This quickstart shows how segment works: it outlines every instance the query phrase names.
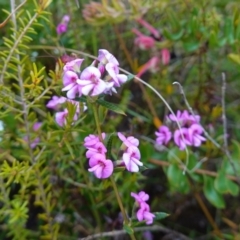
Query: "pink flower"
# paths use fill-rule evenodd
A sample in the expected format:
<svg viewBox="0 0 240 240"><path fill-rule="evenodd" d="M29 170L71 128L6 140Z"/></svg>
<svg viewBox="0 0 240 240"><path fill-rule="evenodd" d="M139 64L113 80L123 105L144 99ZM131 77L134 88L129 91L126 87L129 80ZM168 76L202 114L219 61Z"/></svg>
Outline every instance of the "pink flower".
<svg viewBox="0 0 240 240"><path fill-rule="evenodd" d="M63 68L64 72L69 71L77 72L78 73L80 72L80 68L82 63L84 60L85 59L75 59L71 61L70 61L65 64Z"/></svg>
<svg viewBox="0 0 240 240"><path fill-rule="evenodd" d="M145 202L149 200L149 195L143 191L140 191L138 194L131 192L131 195L134 199L135 197L135 201L140 205L142 202Z"/></svg>
<svg viewBox="0 0 240 240"><path fill-rule="evenodd" d="M88 66L90 67L85 68L81 74L80 79L77 80L77 83L81 86L80 90L81 94L85 95L86 96L90 95L91 96L96 96L104 92L106 88L107 87L105 82L101 79L100 80L101 74L101 73L98 68L92 66Z"/></svg>
<svg viewBox="0 0 240 240"><path fill-rule="evenodd" d="M68 15L64 15L62 19L63 22L68 23L70 20L70 16Z"/></svg>
<svg viewBox="0 0 240 240"><path fill-rule="evenodd" d="M104 179L110 177L113 172L113 164L111 160L106 160L104 155L100 154L97 153L90 158L89 163L90 168L87 170L90 172L94 172L95 176L100 179Z"/></svg>
<svg viewBox="0 0 240 240"><path fill-rule="evenodd" d="M34 131L38 131L41 126L42 126L42 122L36 122L35 124L34 122L33 129Z"/></svg>
<svg viewBox="0 0 240 240"><path fill-rule="evenodd" d="M167 145L170 140L172 136L172 134L168 127L166 126L161 126L158 130L158 132L155 132L156 136L157 136L156 143L159 145Z"/></svg>
<svg viewBox="0 0 240 240"><path fill-rule="evenodd" d="M153 223L153 220L155 216L154 214L150 212L150 208L148 204L144 202L142 204L141 202L140 208L137 212L137 217L138 221L146 221L147 226L148 225Z"/></svg>
<svg viewBox="0 0 240 240"><path fill-rule="evenodd" d="M46 107L56 110L60 104L64 103L67 99L68 98L63 97L53 96L51 100L47 103Z"/></svg>
<svg viewBox="0 0 240 240"><path fill-rule="evenodd" d="M155 44L155 40L152 37L148 36L145 35L141 33L141 32L134 28L133 30L132 28L132 32L134 32L138 37L134 40L136 41L134 41L137 46L141 49L144 50L153 48Z"/></svg>
<svg viewBox="0 0 240 240"><path fill-rule="evenodd" d="M84 146L87 148L95 148L96 144L100 142L99 136L98 136L91 134L89 136L85 137L84 142ZM102 138L105 139L106 134L104 133L102 133Z"/></svg>
<svg viewBox="0 0 240 240"><path fill-rule="evenodd" d="M179 122L181 125L182 120L183 120L181 111L179 109L176 114L175 113L175 117L174 114L169 114L169 116L167 118L171 121L175 122ZM184 119L186 118L185 116Z"/></svg>
<svg viewBox="0 0 240 240"><path fill-rule="evenodd" d="M58 24L56 30L59 35L67 31L68 24L70 20L70 16L69 15L65 15L62 19L61 23Z"/></svg>
<svg viewBox="0 0 240 240"><path fill-rule="evenodd" d="M67 30L67 24L63 23L59 23L61 24L58 24L56 30L58 35L59 35L66 32Z"/></svg>
<svg viewBox="0 0 240 240"><path fill-rule="evenodd" d="M202 127L198 124L193 124L193 126L192 124L188 130L189 134L189 140L192 146L199 147L201 145L202 141L207 141L205 140L207 139L200 135L204 132L203 131Z"/></svg>
<svg viewBox="0 0 240 240"><path fill-rule="evenodd" d="M122 133L118 132L118 136L121 141L123 142L126 147L130 147L135 146L136 148L139 144L139 140L136 138L135 138L132 136L126 138Z"/></svg>
<svg viewBox="0 0 240 240"><path fill-rule="evenodd" d="M189 133L187 128L183 128L175 130L174 135L174 140L175 144L179 147L180 150L184 150L185 149L187 145L191 145Z"/></svg>
<svg viewBox="0 0 240 240"><path fill-rule="evenodd" d="M170 61L170 57L171 57L169 50L165 48L166 49L162 49L161 52L162 62L164 65L168 65Z"/></svg>
<svg viewBox="0 0 240 240"><path fill-rule="evenodd" d="M97 153L104 155L106 155L104 154L108 151L107 150L103 143L99 141L100 142L98 142L92 147L88 147L88 151L86 153L86 157L89 158L90 158Z"/></svg>
<svg viewBox="0 0 240 240"><path fill-rule="evenodd" d="M66 120L68 114L68 110L67 109L63 109L65 110L61 112L57 112L55 116L55 120L58 125L62 127L65 126L67 121Z"/></svg>
<svg viewBox="0 0 240 240"><path fill-rule="evenodd" d="M99 49L98 54L98 61L104 65L108 64L106 63L111 63L118 66L119 64L119 63L115 57L108 51L104 49Z"/></svg>
<svg viewBox="0 0 240 240"><path fill-rule="evenodd" d="M136 201L139 208L137 212L137 217L138 221L146 221L146 224L152 224L153 222L153 218L156 216L150 212L150 208L148 204L145 202L149 200L149 195L147 194L143 191L142 191L137 194L132 192L131 195L135 200Z"/></svg>
<svg viewBox="0 0 240 240"><path fill-rule="evenodd" d="M111 81L115 84L112 86L117 87L119 87L124 83L127 81L127 76L123 74L119 74L119 70L118 66L113 63L112 64L111 62L106 64L106 70L111 78L110 81Z"/></svg>
<svg viewBox="0 0 240 240"><path fill-rule="evenodd" d="M67 97L71 99L74 99L78 93L79 96L81 96L80 91L80 87L77 83L78 77L77 73L76 73L72 71L65 71L63 77L63 81L64 89L63 87L62 91L68 91L67 93Z"/></svg>
<svg viewBox="0 0 240 240"><path fill-rule="evenodd" d="M141 156L140 152L138 148L134 146L130 146L132 147L127 148L127 150L123 155L123 160L125 164L127 170L131 172L138 172L139 170L139 166L143 166L143 163L139 161L141 157Z"/></svg>

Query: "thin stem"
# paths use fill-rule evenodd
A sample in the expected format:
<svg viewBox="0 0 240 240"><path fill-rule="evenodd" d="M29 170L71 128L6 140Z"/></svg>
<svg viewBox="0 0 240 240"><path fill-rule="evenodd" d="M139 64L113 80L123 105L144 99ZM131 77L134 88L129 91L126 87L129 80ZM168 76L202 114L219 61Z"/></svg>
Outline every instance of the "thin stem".
<svg viewBox="0 0 240 240"><path fill-rule="evenodd" d="M96 104L93 103L92 106L94 117L97 129L97 130L99 137L100 141L103 142L103 140L101 131L100 122L98 116L98 112Z"/></svg>
<svg viewBox="0 0 240 240"><path fill-rule="evenodd" d="M112 175L110 178L111 183L113 187L116 198L117 198L118 204L122 213L124 219L124 223L127 225L129 225L130 222L128 217L123 206L123 204L118 191L115 181ZM100 124L97 108L96 103L92 103L92 107L95 121L100 141L103 141L101 129ZM132 240L136 240L136 239L133 233L131 234L129 234Z"/></svg>

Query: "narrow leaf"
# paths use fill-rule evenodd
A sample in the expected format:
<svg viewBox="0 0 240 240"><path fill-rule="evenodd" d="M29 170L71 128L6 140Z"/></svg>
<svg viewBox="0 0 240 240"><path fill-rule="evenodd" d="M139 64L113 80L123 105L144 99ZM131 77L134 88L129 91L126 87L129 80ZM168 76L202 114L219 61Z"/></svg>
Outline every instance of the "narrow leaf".
<svg viewBox="0 0 240 240"><path fill-rule="evenodd" d="M120 106L106 101L102 99L98 99L97 102L99 105L103 106L112 111L123 115L126 115L123 111Z"/></svg>

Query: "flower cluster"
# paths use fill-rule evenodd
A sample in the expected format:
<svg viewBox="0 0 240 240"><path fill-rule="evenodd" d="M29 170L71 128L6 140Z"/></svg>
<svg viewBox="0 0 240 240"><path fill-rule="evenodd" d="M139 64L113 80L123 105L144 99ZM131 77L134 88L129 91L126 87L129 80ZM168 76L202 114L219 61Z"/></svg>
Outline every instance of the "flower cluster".
<svg viewBox="0 0 240 240"><path fill-rule="evenodd" d="M155 134L156 134L156 144L159 145L167 145L169 141L170 141L173 136L174 143L180 148L178 149L183 150L188 146L192 146L199 147L206 138L202 136L203 132L203 128L200 124L200 116L196 115L194 115L188 114L190 113L186 110L182 112L178 110L176 116L172 114L171 114L167 117L167 121L170 123L174 123L178 122L181 127L180 129L177 128L177 124L174 125L174 133L171 132L169 127L167 126L162 125Z"/></svg>
<svg viewBox="0 0 240 240"><path fill-rule="evenodd" d="M56 30L58 35L59 35L66 32L67 30L68 24L70 20L70 16L68 15L64 15L61 22L58 24Z"/></svg>
<svg viewBox="0 0 240 240"><path fill-rule="evenodd" d="M136 215L139 222L140 221L146 221L146 225L147 223L148 225L153 223L153 220L155 216L154 214L150 212L150 208L146 201L148 201L149 197L150 196L143 191L141 191L137 194L132 192L131 195L135 200L137 205L139 208Z"/></svg>
<svg viewBox="0 0 240 240"><path fill-rule="evenodd" d="M84 145L87 149L86 156L89 160L89 167L90 165L89 171L94 173L97 178L108 178L113 173L114 165L112 161L106 158L107 149L104 144L99 138L100 137L95 135L91 134L84 139ZM140 161L141 155L138 146L140 141L132 136L126 137L121 133L117 133L119 138L123 142L122 146L123 152L122 159L118 161L118 165L123 166L130 172L139 172L139 166L141 166L144 164ZM102 140L104 140L106 135L105 133L102 133Z"/></svg>
<svg viewBox="0 0 240 240"><path fill-rule="evenodd" d="M67 103L75 107L75 113L72 120L73 122L77 120L80 113L80 103L76 101L68 99L64 97L53 96L51 100L48 102L46 106L51 109L55 110L59 110L62 108L63 104ZM65 108L55 114L55 120L58 125L62 127L66 125L67 123L67 118L69 114L69 112L67 108ZM84 112L87 108L84 102L83 104L83 110Z"/></svg>
<svg viewBox="0 0 240 240"><path fill-rule="evenodd" d="M88 150L86 153L86 157L89 158L89 164L90 168L88 170L89 172L93 172L97 178L104 179L109 177L112 175L114 167L112 161L108 159L106 159L106 155L107 150L103 143L100 141L99 137L91 134L84 139L84 145ZM105 139L105 133L102 133L102 139Z"/></svg>
<svg viewBox="0 0 240 240"><path fill-rule="evenodd" d="M63 69L64 70L63 77L63 83L64 87L61 91L67 91L67 96L69 99L73 99L77 96L97 96L101 94L112 94L112 92L116 92L116 87L120 87L124 83L127 81L127 76L123 74L119 74L119 63L115 57L105 49L100 49L97 60L93 61L93 63L82 71L79 70L84 59L76 59L66 63Z"/></svg>
<svg viewBox="0 0 240 240"><path fill-rule="evenodd" d="M132 31L137 37L136 37L134 42L136 46L143 50L148 50L152 49L154 53L154 56L146 63L141 67L139 73L136 75L140 77L142 74L148 70L153 71L151 72L156 72L158 68L161 63L164 65L168 65L170 61L170 53L168 49L167 48L163 48L160 52L156 51L156 41L161 41L162 39L158 30L157 30L152 26L144 20L141 18L137 20L137 22L147 29L151 34L151 36L149 36L145 35L138 30L134 28Z"/></svg>

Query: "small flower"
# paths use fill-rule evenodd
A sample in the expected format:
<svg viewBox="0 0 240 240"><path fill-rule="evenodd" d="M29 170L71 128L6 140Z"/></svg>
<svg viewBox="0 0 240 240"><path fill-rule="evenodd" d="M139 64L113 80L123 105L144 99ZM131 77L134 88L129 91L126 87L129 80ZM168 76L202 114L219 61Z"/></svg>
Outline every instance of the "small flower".
<svg viewBox="0 0 240 240"><path fill-rule="evenodd" d="M113 172L113 164L111 160L106 160L104 155L100 154L97 153L90 158L89 163L90 168L87 170L90 172L94 172L95 176L100 179L104 179L110 177Z"/></svg>
<svg viewBox="0 0 240 240"><path fill-rule="evenodd" d="M131 172L138 172L139 170L139 166L143 166L143 164L144 163L140 162L141 155L140 152L138 148L134 146L130 146L132 147L127 148L127 150L123 155L123 160L125 164L127 170Z"/></svg>
<svg viewBox="0 0 240 240"><path fill-rule="evenodd" d="M118 136L122 142L123 142L126 147L130 147L135 146L136 148L139 144L139 140L136 138L135 138L132 136L126 138L122 133L118 132Z"/></svg>
<svg viewBox="0 0 240 240"><path fill-rule="evenodd" d="M70 99L74 99L78 93L79 96L81 96L80 91L80 86L77 84L78 76L75 72L71 71L66 71L63 76L63 84L65 87L61 90L64 91L68 91L67 93L67 97Z"/></svg>
<svg viewBox="0 0 240 240"><path fill-rule="evenodd" d="M138 194L131 192L131 195L134 199L135 197L135 201L139 204L139 207L141 203L144 202L148 201L149 199L149 195L143 191L140 191Z"/></svg>
<svg viewBox="0 0 240 240"><path fill-rule="evenodd" d="M153 218L156 216L150 212L150 208L148 204L145 202L149 200L149 195L144 192L145 191L141 191L137 194L132 192L131 195L135 200L139 208L136 215L137 215L138 222L139 221L146 221L146 224L152 224L153 222Z"/></svg>
<svg viewBox="0 0 240 240"><path fill-rule="evenodd" d="M179 122L181 125L182 120L183 120L181 111L179 109L175 115L173 114L169 114L168 118L167 116L168 120L175 122ZM184 118L186 118L185 116Z"/></svg>
<svg viewBox="0 0 240 240"><path fill-rule="evenodd" d="M56 110L58 109L59 105L64 103L65 101L66 103L67 98L63 97L53 96L51 100L47 103L46 107Z"/></svg>
<svg viewBox="0 0 240 240"><path fill-rule="evenodd" d="M156 136L157 136L156 143L159 145L167 145L170 140L172 136L172 134L168 127L166 126L161 126L158 130L158 132L155 132Z"/></svg>
<svg viewBox="0 0 240 240"><path fill-rule="evenodd" d="M110 81L111 81L115 84L112 86L116 87L119 87L124 83L127 81L127 76L123 74L119 74L119 70L118 66L110 62L106 64L106 70L111 78Z"/></svg>
<svg viewBox="0 0 240 240"><path fill-rule="evenodd" d="M175 130L174 135L174 140L175 144L179 147L180 150L184 150L185 149L187 145L191 145L188 129L186 128L183 128Z"/></svg>
<svg viewBox="0 0 240 240"><path fill-rule="evenodd" d="M56 30L58 35L59 35L66 32L67 30L68 24L70 20L70 16L69 15L65 15L62 19L61 23L58 24Z"/></svg>
<svg viewBox="0 0 240 240"><path fill-rule="evenodd" d="M91 134L89 136L85 137L84 142L84 146L87 148L95 148L96 144L100 142L99 136L98 136ZM102 139L105 139L106 134L104 133L102 133Z"/></svg>
<svg viewBox="0 0 240 240"><path fill-rule="evenodd" d="M153 220L155 216L154 214L150 212L150 208L148 204L144 202L145 203L141 203L140 209L137 212L137 217L138 221L146 221L146 224L149 225L153 223Z"/></svg>
<svg viewBox="0 0 240 240"><path fill-rule="evenodd" d="M104 154L108 151L107 150L103 143L99 141L99 142L96 143L93 147L89 147L87 152L86 153L86 157L89 158L90 158L97 153L104 155L106 155Z"/></svg>
<svg viewBox="0 0 240 240"><path fill-rule="evenodd" d="M207 141L205 140L207 139L200 135L203 133L203 128L198 124L193 124L193 126L192 124L188 130L189 134L189 141L190 141L192 146L199 147L201 145L202 141Z"/></svg>
<svg viewBox="0 0 240 240"><path fill-rule="evenodd" d="M137 36L137 37L134 42L135 42L135 43L140 49L145 50L153 48L155 44L155 40L152 37L148 36L145 35L141 33L141 32L134 28L133 30L132 28L132 32L134 32Z"/></svg>
<svg viewBox="0 0 240 240"><path fill-rule="evenodd" d="M111 63L118 66L119 64L119 63L115 57L108 51L104 49L99 49L98 54L98 61L104 65L108 64L106 63Z"/></svg>
<svg viewBox="0 0 240 240"><path fill-rule="evenodd" d="M65 111L57 112L55 116L55 120L58 125L62 127L67 124L65 123L67 122L66 119L68 114L68 110L66 109L63 110Z"/></svg>
<svg viewBox="0 0 240 240"><path fill-rule="evenodd" d="M90 95L91 96L96 96L104 92L106 88L106 84L101 78L100 80L101 74L101 73L98 68L92 66L88 66L90 67L85 68L81 74L80 79L77 80L77 82L81 87L81 91L80 89L81 94L85 95L86 96Z"/></svg>
<svg viewBox="0 0 240 240"><path fill-rule="evenodd" d="M65 64L63 68L64 72L69 71L77 72L78 73L80 72L80 68L82 63L84 60L85 59L75 59L71 61L70 61Z"/></svg>
<svg viewBox="0 0 240 240"><path fill-rule="evenodd" d="M56 30L58 35L59 35L66 32L67 30L67 24L63 23L59 23L61 24L58 24Z"/></svg>

